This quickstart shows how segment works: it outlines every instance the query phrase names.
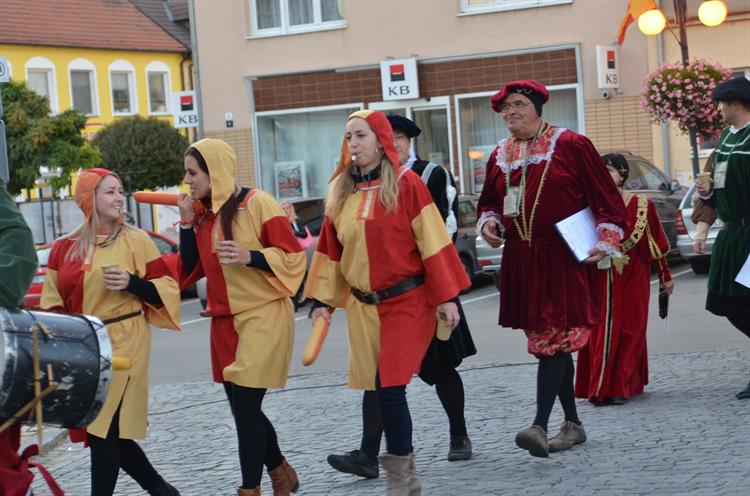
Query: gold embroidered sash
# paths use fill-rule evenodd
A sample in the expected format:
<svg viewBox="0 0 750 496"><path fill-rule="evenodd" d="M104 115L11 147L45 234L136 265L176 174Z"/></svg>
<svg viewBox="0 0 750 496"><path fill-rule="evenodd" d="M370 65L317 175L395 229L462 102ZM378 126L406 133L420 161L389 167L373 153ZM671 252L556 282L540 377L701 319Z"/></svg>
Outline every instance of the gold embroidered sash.
<svg viewBox="0 0 750 496"><path fill-rule="evenodd" d="M648 224L648 200L646 196L638 196L636 219L635 225L630 237L621 244L620 250L623 255L618 258L613 258L612 262L619 275L622 275L624 268L629 262L630 258L626 253L631 249L637 245L647 228Z"/></svg>

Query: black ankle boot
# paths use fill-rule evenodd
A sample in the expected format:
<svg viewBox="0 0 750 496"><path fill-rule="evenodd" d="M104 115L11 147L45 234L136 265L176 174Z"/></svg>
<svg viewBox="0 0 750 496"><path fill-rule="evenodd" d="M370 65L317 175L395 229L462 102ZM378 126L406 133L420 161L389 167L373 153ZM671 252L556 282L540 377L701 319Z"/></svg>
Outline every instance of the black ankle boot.
<svg viewBox="0 0 750 496"><path fill-rule="evenodd" d="M376 459L372 459L360 450L354 450L342 455L329 455L327 458L328 463L335 469L341 472L348 473L362 477L369 478L377 478L379 474L378 467L378 463Z"/></svg>
<svg viewBox="0 0 750 496"><path fill-rule="evenodd" d="M736 398L739 399L750 399L750 383L748 383L747 387L743 390L740 392L736 394Z"/></svg>

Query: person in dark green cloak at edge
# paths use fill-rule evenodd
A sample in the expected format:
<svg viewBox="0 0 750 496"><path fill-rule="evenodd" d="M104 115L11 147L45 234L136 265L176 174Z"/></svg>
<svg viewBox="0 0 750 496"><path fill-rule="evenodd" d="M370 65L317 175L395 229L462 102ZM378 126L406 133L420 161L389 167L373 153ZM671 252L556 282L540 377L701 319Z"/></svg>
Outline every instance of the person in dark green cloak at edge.
<svg viewBox="0 0 750 496"><path fill-rule="evenodd" d="M712 179L709 185L695 183L702 202L716 209L724 225L714 243L711 256L706 307L710 312L727 318L737 329L750 338L750 289L734 280L750 254L750 80L741 76L721 83L712 91L712 99L717 101L723 118L728 127L721 134L715 152ZM750 383L735 396L739 399L750 399Z"/></svg>

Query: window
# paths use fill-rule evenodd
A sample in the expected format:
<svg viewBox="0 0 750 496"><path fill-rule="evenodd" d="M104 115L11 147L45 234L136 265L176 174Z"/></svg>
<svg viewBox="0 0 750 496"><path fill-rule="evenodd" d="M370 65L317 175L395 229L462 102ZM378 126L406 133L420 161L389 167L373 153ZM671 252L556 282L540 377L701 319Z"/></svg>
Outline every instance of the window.
<svg viewBox="0 0 750 496"><path fill-rule="evenodd" d="M149 103L149 112L152 114L168 114L170 105L171 94L170 87L170 68L163 62L156 61L147 65L146 69L147 79L147 87Z"/></svg>
<svg viewBox="0 0 750 496"><path fill-rule="evenodd" d="M542 7L573 3L573 0L461 0L461 11L458 15L469 15L511 10L515 10L539 7Z"/></svg>
<svg viewBox="0 0 750 496"><path fill-rule="evenodd" d="M493 92L455 96L458 116L460 161L462 174L462 192L480 193L484 182L486 164L492 151L499 140L510 135L499 113L494 113L489 104L489 98ZM543 108L543 116L546 121L557 126L564 127L579 133L578 85L549 86L550 98Z"/></svg>
<svg viewBox="0 0 750 496"><path fill-rule="evenodd" d="M85 59L76 59L68 65L70 84L71 100L73 109L77 110L87 115L98 115L99 111L98 104L98 96L96 81L96 69L93 63Z"/></svg>
<svg viewBox="0 0 750 496"><path fill-rule="evenodd" d="M112 110L114 115L129 115L137 113L137 100L135 92L135 80L134 76L135 72L133 66L126 61L118 60L109 65L110 84L111 90Z"/></svg>
<svg viewBox="0 0 750 496"><path fill-rule="evenodd" d="M339 0L250 0L251 4L252 28L251 36L272 36L344 28L346 25Z"/></svg>
<svg viewBox="0 0 750 496"><path fill-rule="evenodd" d="M29 88L41 96L47 98L52 113L58 113L57 92L55 70L54 64L49 60L43 57L34 57L27 62L25 66L26 72L26 82Z"/></svg>
<svg viewBox="0 0 750 496"><path fill-rule="evenodd" d="M338 162L346 118L351 113L362 108L358 105L345 105L271 113L261 112L257 114L257 135L261 184L264 189L279 196L279 192L286 193L284 186L288 185L290 177L294 180L294 186L301 193L293 196L304 196L303 191L310 197L324 197L327 191L327 182Z"/></svg>
<svg viewBox="0 0 750 496"><path fill-rule="evenodd" d="M628 158L629 170L628 178L624 186L625 190L634 190L669 191L669 186L668 181L653 165L642 160L630 157Z"/></svg>

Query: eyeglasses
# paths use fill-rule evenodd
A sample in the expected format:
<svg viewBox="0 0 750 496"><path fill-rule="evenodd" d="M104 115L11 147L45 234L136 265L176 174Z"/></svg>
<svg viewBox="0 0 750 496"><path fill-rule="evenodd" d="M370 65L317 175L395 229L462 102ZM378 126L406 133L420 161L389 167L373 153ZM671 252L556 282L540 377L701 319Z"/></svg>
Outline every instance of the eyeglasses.
<svg viewBox="0 0 750 496"><path fill-rule="evenodd" d="M518 100L516 101L511 103L504 103L500 105L500 112L505 113L511 110L511 108L517 110L521 110L532 104Z"/></svg>

